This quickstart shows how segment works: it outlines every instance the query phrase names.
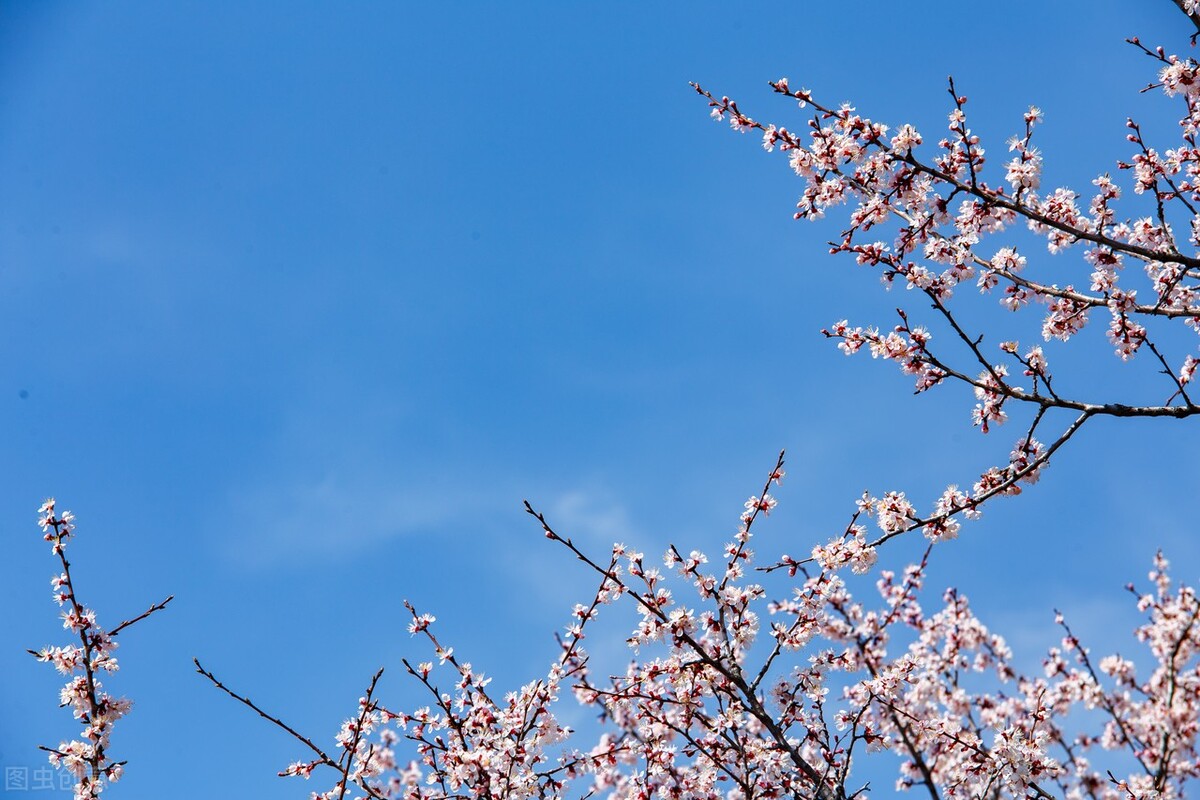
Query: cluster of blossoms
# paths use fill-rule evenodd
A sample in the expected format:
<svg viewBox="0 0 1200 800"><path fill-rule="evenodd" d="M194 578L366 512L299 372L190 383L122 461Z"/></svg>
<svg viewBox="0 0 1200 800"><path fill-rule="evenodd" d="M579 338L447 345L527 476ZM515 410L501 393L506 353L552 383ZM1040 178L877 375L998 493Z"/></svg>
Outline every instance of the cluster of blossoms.
<svg viewBox="0 0 1200 800"><path fill-rule="evenodd" d="M822 332L848 356L867 350L873 358L893 361L921 392L952 382L971 387L977 401L971 420L984 434L1006 421L1015 406L1027 407L1031 420L1020 441L1030 441L1039 427L1064 411L1073 416L1033 459L1021 458L987 471L982 485L1009 494L1017 479L1033 479L1053 451L1096 415L1187 418L1200 412L1188 391L1199 359L1192 353L1169 357L1170 348L1195 349L1195 337L1173 333L1173 322L1200 334L1200 256L1184 253L1200 245L1200 154L1200 64L1146 48L1133 38L1130 42L1159 63L1158 88L1184 102L1180 146L1160 152L1146 143L1139 125L1130 119L1127 138L1136 152L1116 167L1133 175L1133 194L1153 198L1146 216L1121 219L1114 208L1122 192L1110 174L1098 176L1089 202L1070 189L1047 190L1042 186L1043 156L1031 143L1044 114L1034 107L1023 116L1023 133L1011 139L1002 177L989 177L987 152L968 124L967 101L950 82L948 130L928 157L921 152L926 138L909 124L895 130L860 115L851 105L823 105L808 89L794 89L786 78L771 83L776 92L813 111L803 133L750 118L731 100L695 87L709 102L712 116L740 132L760 131L765 149L782 151L804 183L796 214L797 219L819 219L835 206L849 205L849 224L830 252L852 254L859 264L877 269L887 288L898 282L927 299L933 313L928 325L911 324L909 311L898 309L900 321L890 332L841 320ZM1035 304L1044 307L1039 333L1046 342L1069 342L1084 329L1094 309L1109 312L1108 338L1118 358L1130 360L1147 350L1165 379L1159 402L1114 402L1067 396L1053 384L1042 346L1021 348L1016 341L999 341L1000 361L986 347L983 335L971 332L958 291L969 280L982 294L997 293L1002 306L1014 312ZM1010 245L988 248L985 240L1022 223L1054 254L1078 247L1091 272L1089 278L1034 274L1029 255ZM933 351L931 325L950 333L949 352ZM977 488L958 507L977 509L982 499ZM1187 220L1187 240L1174 232ZM1140 265L1140 280L1128 265ZM888 239L877 234L891 225Z"/></svg>
<svg viewBox="0 0 1200 800"><path fill-rule="evenodd" d="M229 689L197 662L197 670L221 690L249 706L304 744L316 758L292 763L279 775L309 779L320 766L337 772L336 783L327 791L311 793L312 800L339 800L351 796L359 798L520 798L561 796L572 779L611 763L630 746L603 743L586 754L563 749L572 732L551 713L563 685L584 675L588 655L581 646L586 623L595 618L599 605L612 602L626 592L616 548L591 605L576 607L565 637L560 638L562 653L544 677L496 700L487 691L492 680L455 656L452 648L442 646L433 631L434 615L419 613L406 602L410 614L409 633L427 638L440 663L402 661L407 673L425 687L433 702L408 713L391 711L375 699L375 688L383 670L375 674L355 716L344 722L335 738L338 747L336 759L315 743ZM395 748L404 740L413 746L416 758L405 761L398 759ZM629 553L628 561L640 564L640 555ZM449 670L449 685L437 682ZM638 635L654 639L653 634L643 630Z"/></svg>
<svg viewBox="0 0 1200 800"><path fill-rule="evenodd" d="M30 653L40 661L51 663L56 670L69 678L60 693L61 705L70 709L83 728L80 739L61 742L57 748L43 747L53 765L63 768L75 777L74 796L76 800L91 800L98 797L107 783L120 780L125 762L115 762L107 755L113 724L129 712L132 703L127 699L115 697L105 692L99 678L100 674L117 672L118 662L113 654L118 645L115 638L122 630L166 606L170 597L139 616L108 630L98 624L95 612L81 603L76 594L66 553L67 542L75 535L75 518L68 510L56 515L55 500L49 499L38 509L39 525L54 554L60 559L62 572L50 580L55 600L62 609L63 626L79 644L47 647Z"/></svg>
<svg viewBox="0 0 1200 800"><path fill-rule="evenodd" d="M949 588L929 610L920 600L935 541L901 574L882 569L874 582L874 600L856 599L850 585L871 568L859 519L874 514L885 527L901 527L913 512L903 497L863 498L845 533L802 560L789 558L755 569L750 543L758 516L774 505L766 489L754 497L717 566L704 553L668 548L660 568L649 566L644 554L617 544L606 561L595 561L530 508L545 533L593 571L599 582L591 603L577 605L560 641L561 652L544 677L496 700L485 677L436 639L433 617L410 608L410 633L425 638L441 663L403 664L433 700L409 713L390 711L374 699L375 681L337 735L338 759L275 719L317 756L291 765L279 774L309 778L322 764L337 770L335 786L312 794L312 799L497 800L606 796L622 800L772 800L786 797L837 800L868 797L853 779L855 765L868 753L884 749L902 757L895 786L943 798L1182 798L1200 771L1200 601L1192 588L1172 586L1162 554L1155 559L1150 593L1129 588L1146 621L1135 632L1146 645L1148 671L1115 654L1096 661L1060 617L1063 640L1049 651L1040 674L1020 674L1007 644L977 617L963 593ZM622 602L637 608L637 620L628 640L634 656L623 673L601 680L592 675L582 641L601 607ZM603 729L581 749L554 712L564 688L598 713ZM790 589L774 600L767 585L783 575ZM952 488L941 501L947 508L964 502ZM767 486L782 478L782 457Z"/></svg>

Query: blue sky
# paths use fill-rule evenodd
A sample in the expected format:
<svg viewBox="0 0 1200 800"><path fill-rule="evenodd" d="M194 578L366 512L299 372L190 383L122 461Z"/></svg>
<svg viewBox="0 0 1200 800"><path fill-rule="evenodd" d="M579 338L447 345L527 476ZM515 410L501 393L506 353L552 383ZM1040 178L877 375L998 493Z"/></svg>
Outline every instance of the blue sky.
<svg viewBox="0 0 1200 800"><path fill-rule="evenodd" d="M62 640L47 582L56 568L35 527L35 508L49 494L79 515L78 590L110 625L173 592L171 610L123 636L122 671L110 684L137 704L114 738L114 752L131 763L114 797L305 796L309 789L274 777L299 749L202 683L189 666L192 655L314 737L329 740L376 667L386 665L384 695L399 707L424 702L400 676L399 657L424 654L404 630L403 597L438 615L446 639L508 687L537 675L554 649L551 635L593 582L543 540L520 507L525 497L599 553L617 538L659 553L668 541L717 549L735 529L741 503L787 447L789 472L761 552L803 552L841 528L861 490L904 489L925 508L948 482L967 482L1010 449L1016 428L985 438L969 427L970 399L953 389L913 399L906 379L883 365L843 358L818 332L840 317L887 324L895 303L868 273L824 254L839 220L810 226L790 220L799 185L781 158L711 122L689 79L739 99L747 113L798 126L795 107L772 96L765 81L783 76L885 122L943 128L948 73L970 97L974 124L998 158L1029 103L1044 107L1047 184L1082 186L1125 154L1123 120L1132 113L1172 136L1171 104L1136 91L1152 78L1152 64L1121 41L1129 35L1183 49L1188 31L1168 1L981 4L947 13L941 3L820 4L803 12L715 4L416 4L6 3L0 7L0 522L5 613L0 621L0 766L41 765L35 746L74 734L69 714L55 709L58 677L23 651ZM1085 635L1133 625L1120 587L1142 577L1158 545L1192 578L1200 561L1191 510L1200 441L1195 424L1097 424L1069 446L1035 490L995 507L937 555L934 584L957 583L1032 663L1055 638L1048 609L1062 607ZM1106 356L1099 323L1080 347L1080 384L1135 386L1148 375Z"/></svg>

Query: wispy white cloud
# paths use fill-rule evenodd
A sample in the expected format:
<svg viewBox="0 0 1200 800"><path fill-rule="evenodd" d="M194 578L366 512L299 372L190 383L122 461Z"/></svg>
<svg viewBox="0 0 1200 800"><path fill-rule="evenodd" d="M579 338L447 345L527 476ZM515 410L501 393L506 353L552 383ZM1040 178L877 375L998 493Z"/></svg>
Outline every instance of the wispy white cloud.
<svg viewBox="0 0 1200 800"><path fill-rule="evenodd" d="M601 560L606 558L614 542L621 541L640 548L646 538L627 509L608 488L597 484L562 488L546 486L529 490L537 481L487 470L474 476L471 487L448 487L442 478L414 476L410 470L346 466L343 459L342 466L304 475L299 468L281 475L277 468L262 473L262 480L243 480L232 491L227 508L218 517L236 521L236 530L223 537L226 560L240 567L259 568L274 564L294 564L317 559L353 559L387 542L411 536L493 536L497 555L505 553L521 563L520 574L538 573L538 585L559 584L555 577L565 573L564 584L547 588L561 598L561 591L577 583L580 573L561 569L569 555L554 546L541 546L535 523L519 513L521 498L527 496L555 529Z"/></svg>
<svg viewBox="0 0 1200 800"><path fill-rule="evenodd" d="M226 543L226 557L239 566L258 567L273 563L291 563L319 558L351 558L382 542L404 536L441 533L483 517L499 503L499 493L474 491L451 494L432 485L417 485L411 482L390 485L376 476L330 472L319 477L261 485L232 499L233 516L240 521L239 532Z"/></svg>
<svg viewBox="0 0 1200 800"><path fill-rule="evenodd" d="M545 510L540 509L557 533L570 538L602 555L608 554L613 543L624 542L634 545L640 537L637 527L624 506L608 490L592 487L571 489L553 496Z"/></svg>

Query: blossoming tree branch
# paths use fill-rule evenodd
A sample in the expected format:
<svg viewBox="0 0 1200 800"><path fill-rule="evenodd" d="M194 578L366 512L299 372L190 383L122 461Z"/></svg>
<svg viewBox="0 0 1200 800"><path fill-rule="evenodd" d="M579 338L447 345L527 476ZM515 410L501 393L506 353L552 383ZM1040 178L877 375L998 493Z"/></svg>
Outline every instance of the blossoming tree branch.
<svg viewBox="0 0 1200 800"><path fill-rule="evenodd" d="M952 484L923 511L899 488L859 498L843 531L800 554L759 558L750 545L778 501L771 493L784 477L783 454L746 504L731 540L718 556L671 545L659 559L619 544L602 556L587 552L530 504L525 507L543 533L593 576L596 592L575 608L546 674L515 691L497 695L485 674L437 637L435 617L407 604L409 632L427 642L431 659L401 665L427 700L415 710L383 704L376 675L330 745L300 732L196 662L198 674L296 741L304 756L279 774L324 780L312 800L363 798L420 800L611 797L621 800L865 799L860 764L877 750L900 757L895 787L933 798L1182 798L1200 773L1200 604L1192 587L1173 584L1163 554L1155 556L1147 587L1128 587L1144 622L1134 633L1148 650L1140 665L1120 656L1094 657L1058 614L1063 636L1035 675L1021 674L1004 639L988 630L958 589L923 597L927 568L943 543L992 501L1034 483L1056 453L1093 418L1152 417L1171 425L1198 415L1196 334L1200 334L1200 64L1130 40L1153 65L1153 88L1182 106L1179 140L1163 148L1133 118L1126 124L1129 153L1085 193L1043 187L1043 158L1033 140L1043 112L1027 111L998 165L969 125L968 100L950 80L948 128L930 139L908 124L893 129L780 79L769 85L803 115L795 127L762 122L698 85L714 117L782 152L804 185L795 217L810 220L847 205L847 223L830 249L878 272L885 286L904 285L909 301L886 326L837 321L823 332L848 356L865 350L913 377L917 393L954 385L970 388L973 423L987 434L1018 415L1024 421L1006 462L985 468L967 490ZM53 585L76 644L34 652L70 677L61 697L83 727L81 737L49 749L51 761L76 775L76 799L95 798L123 769L109 754L111 728L130 706L102 692L97 673L115 670L115 636L170 601L108 631L76 597L63 547L75 524L50 501L41 510L42 526L63 566ZM1070 389L1071 365L1052 369L1043 344L1083 338L1097 316L1117 359L1148 361L1154 378L1101 397ZM632 613L632 662L620 675L594 675L584 641L602 607L622 605ZM1018 319L1031 318L1030 341L995 337L979 312L978 294L994 297ZM584 743L555 713L564 692L598 715L602 732ZM878 569L882 545L901 536L923 537L923 557L898 569ZM1080 253L1085 270L1064 269L1049 255ZM1173 0L1200 33L1197 0ZM851 592L873 574L875 592Z"/></svg>

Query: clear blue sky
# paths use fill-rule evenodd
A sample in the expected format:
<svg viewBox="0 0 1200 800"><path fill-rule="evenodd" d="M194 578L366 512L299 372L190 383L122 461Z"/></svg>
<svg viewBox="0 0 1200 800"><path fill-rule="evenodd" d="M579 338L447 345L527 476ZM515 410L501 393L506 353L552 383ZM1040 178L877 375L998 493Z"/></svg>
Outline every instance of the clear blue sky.
<svg viewBox="0 0 1200 800"><path fill-rule="evenodd" d="M59 677L22 651L63 640L47 584L56 567L35 526L35 508L49 494L79 515L78 590L109 625L174 592L171 610L122 636L122 670L110 684L136 701L112 746L131 765L113 797L302 797L311 789L273 776L302 751L192 674L191 656L327 743L378 665L388 666L383 695L398 707L425 702L400 676L399 657L425 653L404 631L403 597L438 615L447 640L506 687L538 675L572 604L586 599L592 580L543 540L520 508L527 497L564 530L602 552L617 538L659 553L668 541L717 549L734 530L740 505L786 446L789 474L760 550L803 552L839 530L861 490L905 489L925 509L948 482L966 482L1012 447L1015 427L985 438L969 427L970 399L954 389L915 399L893 368L843 357L817 333L839 317L887 324L896 299L880 293L874 276L824 254L840 227L790 221L799 185L781 158L711 122L688 80L740 99L747 113L798 126L795 108L773 97L765 83L782 75L886 122L914 121L932 137L945 124L944 76L953 73L996 157L1031 102L1044 107L1048 184L1082 186L1125 154L1123 121L1130 112L1173 135L1168 102L1135 93L1153 74L1124 36L1183 49L1188 29L1167 0L963 4L878 2L733 9L726 4L4 3L0 8L0 580L0 766L42 765L34 746L75 735L69 713L55 709ZM1124 448L1105 446L1103 422L1074 442L1034 491L997 506L938 554L933 585L958 583L1032 664L1055 637L1048 610L1062 607L1083 632L1132 652L1132 639L1107 635L1133 623L1120 586L1143 576L1155 547L1165 546L1186 578L1200 565L1193 508L1200 443L1196 424L1126 424ZM1084 366L1133 384L1146 374L1107 358ZM1087 336L1103 352L1099 321Z"/></svg>

